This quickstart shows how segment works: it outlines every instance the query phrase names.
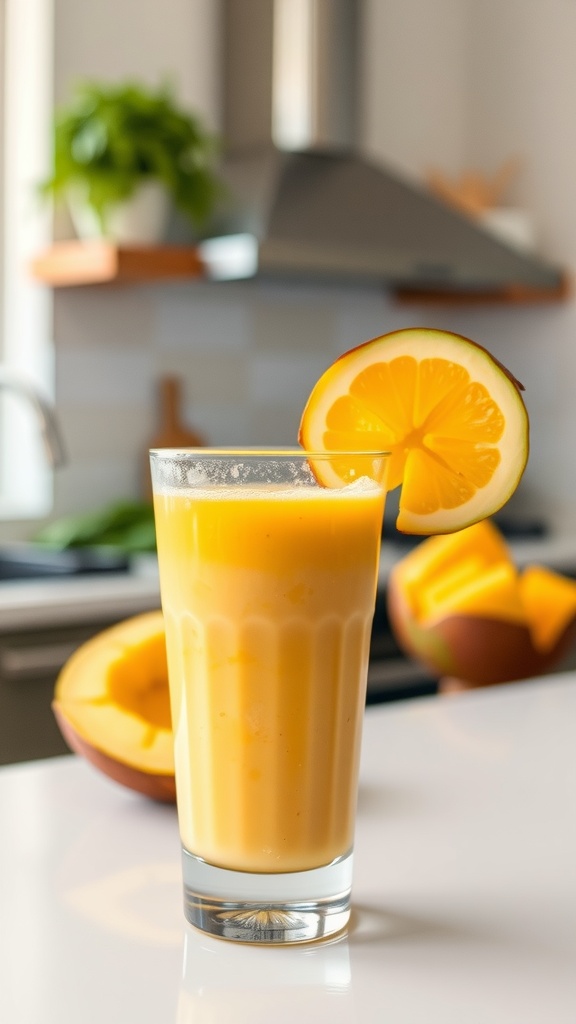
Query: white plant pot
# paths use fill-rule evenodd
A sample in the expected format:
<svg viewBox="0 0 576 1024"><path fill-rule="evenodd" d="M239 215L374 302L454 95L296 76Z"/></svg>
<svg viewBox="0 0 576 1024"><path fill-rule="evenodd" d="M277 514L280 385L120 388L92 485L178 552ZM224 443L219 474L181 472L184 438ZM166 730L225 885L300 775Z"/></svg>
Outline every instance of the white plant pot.
<svg viewBox="0 0 576 1024"><path fill-rule="evenodd" d="M157 244L164 239L170 210L170 200L164 188L158 183L152 182L141 186L130 199L109 207L106 212L106 230L103 236L98 218L94 210L88 205L84 196L79 191L69 196L68 203L72 220L77 236L84 241L103 237L118 244L131 245Z"/></svg>

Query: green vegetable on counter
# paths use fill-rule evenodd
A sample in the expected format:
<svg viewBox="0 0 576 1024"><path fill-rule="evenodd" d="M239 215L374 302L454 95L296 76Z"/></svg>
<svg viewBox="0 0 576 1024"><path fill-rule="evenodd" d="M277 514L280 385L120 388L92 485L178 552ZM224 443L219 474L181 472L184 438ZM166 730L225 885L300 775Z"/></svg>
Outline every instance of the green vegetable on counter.
<svg viewBox="0 0 576 1024"><path fill-rule="evenodd" d="M156 542L153 509L150 504L141 502L123 501L112 504L96 511L62 518L47 524L36 534L35 541L46 546L60 550L76 547L112 547L127 553L152 552L156 551Z"/></svg>

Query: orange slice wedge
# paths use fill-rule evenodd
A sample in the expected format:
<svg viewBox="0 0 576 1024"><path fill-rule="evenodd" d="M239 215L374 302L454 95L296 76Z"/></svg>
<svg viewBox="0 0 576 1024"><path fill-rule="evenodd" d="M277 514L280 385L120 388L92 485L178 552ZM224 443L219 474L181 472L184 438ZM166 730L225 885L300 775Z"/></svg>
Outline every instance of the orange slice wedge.
<svg viewBox="0 0 576 1024"><path fill-rule="evenodd" d="M414 534L450 533L480 521L500 509L516 489L525 468L529 450L529 424L519 382L484 348L461 336L437 329L404 329L370 340L344 354L324 372L312 391L302 415L298 439L306 450L326 451L384 450L390 452L387 490L401 487L397 528L403 532ZM336 466L323 482L330 486L340 486L355 476Z"/></svg>

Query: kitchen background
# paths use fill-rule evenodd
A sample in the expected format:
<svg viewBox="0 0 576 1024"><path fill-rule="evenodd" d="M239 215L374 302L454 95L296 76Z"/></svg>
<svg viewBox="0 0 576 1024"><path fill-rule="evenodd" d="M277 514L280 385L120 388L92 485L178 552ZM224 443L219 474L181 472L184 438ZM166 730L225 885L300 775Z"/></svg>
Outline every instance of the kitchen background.
<svg viewBox="0 0 576 1024"><path fill-rule="evenodd" d="M184 380L186 420L211 443L294 443L302 405L319 373L342 351L372 336L398 327L425 324L459 331L488 346L525 384L533 437L530 464L514 505L524 515L544 515L560 529L571 530L576 504L576 485L570 441L576 436L576 300L538 306L439 308L400 306L378 285L251 282L230 284L184 283L133 287L60 289L54 293L55 401L69 456L67 464L56 472L53 518L140 493L143 451L155 428L154 401L159 376L176 371ZM364 0L361 147L367 155L421 182L432 167L454 176L470 165L491 174L511 156L520 158L521 169L506 198L526 210L534 220L540 254L571 271L576 261L576 2L571 0L400 0ZM169 76L179 97L218 131L221 113L218 3L203 0L54 0L53 53L55 102L66 102L79 78L121 80L131 76L155 84ZM7 540L30 536L36 522L2 523L2 535Z"/></svg>
<svg viewBox="0 0 576 1024"><path fill-rule="evenodd" d="M576 298L535 305L401 306L382 285L257 280L240 283L183 283L49 289L31 282L24 313L39 304L50 311L54 364L54 399L69 458L55 473L52 520L141 495L145 451L156 427L155 403L160 376L176 373L183 379L186 421L213 444L294 444L302 407L317 377L341 352L373 336L402 326L429 325L458 331L484 344L524 382L532 426L532 452L525 478L509 509L522 518L543 518L561 534L554 564L550 544L529 557L576 573L576 488L571 443L576 434ZM576 0L391 0L363 0L360 148L368 157L422 185L433 167L454 178L471 166L491 176L511 157L520 160L520 170L505 198L533 218L539 254L571 273L576 269ZM174 82L178 97L218 132L222 119L220 2L205 0L10 0L24 30L27 72L47 60L56 104L67 103L78 80L92 77L117 82L131 77L156 85L167 76ZM112 622L160 604L155 575L103 576L41 584L0 584L0 764L66 751L50 708L56 675L70 653L88 637ZM387 625L381 587L368 684L369 699L392 699L434 691L435 683L400 654ZM1 521L1 542L30 538L45 519ZM45 24L48 54L42 54L42 38L35 14L53 8L54 20ZM70 223L58 216L55 236L69 237ZM384 574L394 545L386 544L381 568Z"/></svg>

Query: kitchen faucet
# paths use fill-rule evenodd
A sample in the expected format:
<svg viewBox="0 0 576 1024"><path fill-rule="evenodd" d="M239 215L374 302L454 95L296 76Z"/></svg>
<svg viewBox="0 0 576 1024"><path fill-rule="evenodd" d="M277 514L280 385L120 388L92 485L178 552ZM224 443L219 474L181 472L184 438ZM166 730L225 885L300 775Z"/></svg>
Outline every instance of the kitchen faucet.
<svg viewBox="0 0 576 1024"><path fill-rule="evenodd" d="M21 376L12 373L0 364L0 387L19 394L27 400L32 407L38 419L48 461L53 468L60 466L65 462L65 452L58 423L53 409L30 382Z"/></svg>

